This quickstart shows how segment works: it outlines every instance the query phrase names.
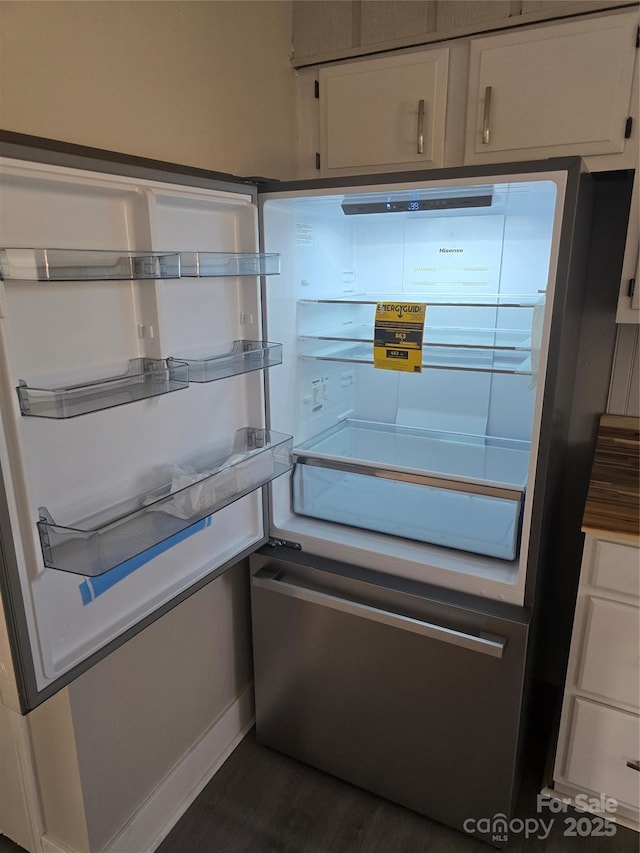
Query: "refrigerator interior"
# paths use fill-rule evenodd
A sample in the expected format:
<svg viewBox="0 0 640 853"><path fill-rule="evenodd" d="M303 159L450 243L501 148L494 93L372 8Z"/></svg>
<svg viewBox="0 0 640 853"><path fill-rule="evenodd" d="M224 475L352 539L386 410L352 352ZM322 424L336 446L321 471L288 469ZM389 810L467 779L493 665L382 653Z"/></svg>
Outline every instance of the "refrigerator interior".
<svg viewBox="0 0 640 853"><path fill-rule="evenodd" d="M262 485L287 469L290 438L265 431L264 368L279 365L282 347L262 342L260 272L275 272L278 260L257 255L257 210L251 192L210 190L9 160L2 166L0 222L3 316L0 322L1 460L18 573L10 582L22 620L18 628L33 660L34 690L41 691L111 641L229 562L257 547L266 538Z"/></svg>
<svg viewBox="0 0 640 853"><path fill-rule="evenodd" d="M531 498L527 485L533 482L555 271L564 193L564 173L541 173L535 175L425 183L268 194L262 200L265 251L282 253L282 274L268 291L266 305L268 336L284 344L284 368L268 376L271 428L294 435L294 472L271 485L273 534L320 555L517 604L523 600ZM421 373L379 369L372 364L376 303L426 303Z"/></svg>

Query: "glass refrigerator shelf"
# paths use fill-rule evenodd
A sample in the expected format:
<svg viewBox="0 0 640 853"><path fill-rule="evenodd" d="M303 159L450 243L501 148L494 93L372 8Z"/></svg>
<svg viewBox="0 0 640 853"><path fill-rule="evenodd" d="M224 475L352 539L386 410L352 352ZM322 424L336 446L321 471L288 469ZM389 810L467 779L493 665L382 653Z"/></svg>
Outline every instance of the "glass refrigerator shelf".
<svg viewBox="0 0 640 853"><path fill-rule="evenodd" d="M499 350L522 350L526 351L531 349L531 337L528 331L517 329L446 327L425 326L423 343L428 346ZM340 328L314 334L303 334L298 337L304 341L328 341L357 342L373 344L373 327L369 325L345 324Z"/></svg>
<svg viewBox="0 0 640 853"><path fill-rule="evenodd" d="M544 302L544 291L533 294L508 293L488 294L476 294L464 292L440 294L435 294L426 292L380 293L364 293L347 293L323 297L299 299L299 304L336 304L359 305L375 305L380 302L399 303L409 303L413 302L422 303L428 306L453 307L493 307L498 308L505 307L532 308Z"/></svg>
<svg viewBox="0 0 640 853"><path fill-rule="evenodd" d="M422 353L422 368L429 369L456 370L509 374L530 375L532 371L530 354L526 351L506 350L494 348L480 348L444 346L424 346ZM310 347L308 351L300 354L300 359L309 360L326 361L373 365L373 349L371 344L357 343L352 344L337 342L333 345L328 341L325 346Z"/></svg>

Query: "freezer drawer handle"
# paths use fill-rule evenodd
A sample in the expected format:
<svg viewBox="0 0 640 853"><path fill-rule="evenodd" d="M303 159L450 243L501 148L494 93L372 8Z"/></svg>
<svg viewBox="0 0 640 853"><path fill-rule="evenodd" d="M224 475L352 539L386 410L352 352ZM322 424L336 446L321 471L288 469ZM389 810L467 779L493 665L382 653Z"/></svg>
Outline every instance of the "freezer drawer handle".
<svg viewBox="0 0 640 853"><path fill-rule="evenodd" d="M425 104L424 99L420 99L418 103L417 139L417 154L420 155L424 153L424 126Z"/></svg>
<svg viewBox="0 0 640 853"><path fill-rule="evenodd" d="M627 761L626 764L627 768L631 769L635 771L640 772L640 761Z"/></svg>
<svg viewBox="0 0 640 853"><path fill-rule="evenodd" d="M506 644L506 638L484 633L477 635L468 634L438 625L322 592L292 584L266 573L260 572L253 577L254 586L314 604L323 606L394 627L494 657L502 658Z"/></svg>

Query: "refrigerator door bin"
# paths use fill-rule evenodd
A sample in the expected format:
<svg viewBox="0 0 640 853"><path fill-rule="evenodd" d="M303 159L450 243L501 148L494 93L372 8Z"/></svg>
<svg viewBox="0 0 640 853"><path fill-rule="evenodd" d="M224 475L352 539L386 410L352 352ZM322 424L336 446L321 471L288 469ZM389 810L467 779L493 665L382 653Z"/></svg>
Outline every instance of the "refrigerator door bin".
<svg viewBox="0 0 640 853"><path fill-rule="evenodd" d="M136 280L174 278L180 278L180 253L119 250L67 249L26 249L6 248L0 250L0 275L6 281L73 281Z"/></svg>
<svg viewBox="0 0 640 853"><path fill-rule="evenodd" d="M185 361L138 358L130 360L125 373L93 381L52 388L30 386L21 379L16 389L22 415L47 418L63 419L111 408L187 388L189 383L189 368Z"/></svg>
<svg viewBox="0 0 640 853"><path fill-rule="evenodd" d="M516 558L529 454L528 442L458 434L347 420L294 450L293 507L297 514L508 560Z"/></svg>
<svg viewBox="0 0 640 853"><path fill-rule="evenodd" d="M280 255L276 253L230 253L197 251L199 252L181 252L181 277L206 277L274 275L280 273Z"/></svg>
<svg viewBox="0 0 640 853"><path fill-rule="evenodd" d="M184 363L188 365L190 382L204 383L274 366L282 363L282 344L262 341L237 340L232 343L231 350L219 355L211 355L200 357L187 357L178 359L168 358L168 365Z"/></svg>
<svg viewBox="0 0 640 853"><path fill-rule="evenodd" d="M6 281L63 281L146 280L240 276L274 275L280 273L280 255L275 253L181 252L159 252L119 250L5 248L0 250L0 277Z"/></svg>
<svg viewBox="0 0 640 853"><path fill-rule="evenodd" d="M483 601L419 583L279 548L265 547L250 559L257 731L258 741L386 798L460 829L467 819L510 812L512 808L519 736L521 696L527 640L527 612L507 605ZM491 785L486 784L486 768L491 767Z"/></svg>
<svg viewBox="0 0 640 853"><path fill-rule="evenodd" d="M237 431L234 442L224 454L194 468L174 469L172 480L149 493L123 503L71 525L57 525L45 508L41 508L38 528L45 567L92 577L102 574L183 531L290 470L292 438L283 434L248 427Z"/></svg>

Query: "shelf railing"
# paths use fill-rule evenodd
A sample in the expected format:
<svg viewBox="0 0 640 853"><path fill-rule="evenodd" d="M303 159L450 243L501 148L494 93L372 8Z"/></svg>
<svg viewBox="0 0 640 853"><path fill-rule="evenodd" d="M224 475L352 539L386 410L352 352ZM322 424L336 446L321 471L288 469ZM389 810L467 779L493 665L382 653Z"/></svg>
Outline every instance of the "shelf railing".
<svg viewBox="0 0 640 853"><path fill-rule="evenodd" d="M381 302L393 304L420 303L436 307L484 307L501 308L505 307L520 308L531 308L544 303L544 292L524 294L451 292L442 294L437 294L426 292L383 294L363 293L346 293L323 297L299 299L298 303L303 305L324 304L367 305L374 306Z"/></svg>
<svg viewBox="0 0 640 853"><path fill-rule="evenodd" d="M292 436L248 426L237 431L231 447L197 470L186 468L175 469L170 480L151 492L69 525L57 524L45 507L40 507L37 525L45 567L91 577L103 574L183 531L291 470Z"/></svg>

